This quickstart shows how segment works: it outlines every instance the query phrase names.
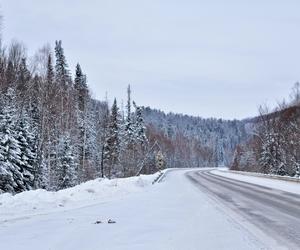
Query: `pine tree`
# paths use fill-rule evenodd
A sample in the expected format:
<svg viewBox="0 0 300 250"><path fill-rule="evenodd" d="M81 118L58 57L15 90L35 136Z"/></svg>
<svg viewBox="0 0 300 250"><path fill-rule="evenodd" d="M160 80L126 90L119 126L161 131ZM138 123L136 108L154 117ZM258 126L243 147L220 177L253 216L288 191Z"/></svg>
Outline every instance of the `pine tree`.
<svg viewBox="0 0 300 250"><path fill-rule="evenodd" d="M25 112L24 111L21 118L19 123L16 128L17 138L20 150L20 165L19 163L23 176L23 180L27 190L32 189L34 186L34 177L36 173L35 173L37 166L37 154L36 156L37 151L36 148L37 144L36 139L32 132L30 130L29 118Z"/></svg>
<svg viewBox="0 0 300 250"><path fill-rule="evenodd" d="M104 148L104 158L106 166L106 171L108 178L111 178L118 171L117 166L119 163L120 144L119 135L119 113L116 99L114 99L114 100L111 111L109 124L108 125L108 129L106 137L106 142Z"/></svg>
<svg viewBox="0 0 300 250"><path fill-rule="evenodd" d="M56 62L55 66L56 76L56 81L64 86L65 85L70 82L70 74L68 69L68 65L64 54L64 50L62 47L62 41L60 40L55 42L55 50Z"/></svg>
<svg viewBox="0 0 300 250"><path fill-rule="evenodd" d="M76 166L73 152L74 150L71 143L70 137L70 135L63 136L60 142L59 147L59 161L56 172L57 172L57 190L71 187L76 185L77 183L77 179Z"/></svg>
<svg viewBox="0 0 300 250"><path fill-rule="evenodd" d="M260 156L259 162L262 168L262 172L265 173L276 172L275 170L276 166L276 162L274 158L274 137L272 132L265 131L264 133L265 133L262 139L261 155Z"/></svg>
<svg viewBox="0 0 300 250"><path fill-rule="evenodd" d="M17 90L21 95L24 95L25 92L28 86L27 86L30 80L31 76L29 71L27 67L26 58L22 58L21 61L20 67L19 68L17 84ZM25 98L23 96L21 97Z"/></svg>
<svg viewBox="0 0 300 250"><path fill-rule="evenodd" d="M56 100L58 89L57 90L57 85L54 83L55 79L55 74L53 66L52 57L50 53L48 56L47 62L46 77L45 86L46 84L45 93L45 100L47 107L49 113L53 113L54 115L54 108L52 105L52 103Z"/></svg>
<svg viewBox="0 0 300 250"><path fill-rule="evenodd" d="M143 149L146 145L147 145L148 141L146 134L146 129L142 112L142 108L136 105L135 101L134 104L136 110L135 113L135 118L134 131L136 140Z"/></svg>
<svg viewBox="0 0 300 250"><path fill-rule="evenodd" d="M76 67L76 69L74 83L74 87L77 93L77 100L79 109L81 112L85 112L86 108L87 101L88 97L88 88L86 79L86 75L83 74L81 68L79 64L77 64Z"/></svg>
<svg viewBox="0 0 300 250"><path fill-rule="evenodd" d="M132 143L133 143L133 137L134 131L132 118L131 107L131 90L130 85L128 85L127 92L127 106L126 104L127 112L126 116L125 131L125 136L126 144L129 145Z"/></svg>
<svg viewBox="0 0 300 250"><path fill-rule="evenodd" d="M106 143L108 132L109 121L110 117L110 112L107 98L107 94L105 100L105 101L102 106L101 115L99 118L97 133L98 132L99 145L101 148L100 168L101 175L100 175L103 179L105 176L104 161L105 161L104 157L106 152L105 151Z"/></svg>
<svg viewBox="0 0 300 250"><path fill-rule="evenodd" d="M52 58L51 54L48 55L47 66L46 77L46 81L49 86L51 86L54 81L55 76L54 71L52 60Z"/></svg>
<svg viewBox="0 0 300 250"><path fill-rule="evenodd" d="M79 64L77 64L75 74L74 87L76 95L77 113L77 121L79 133L78 136L78 147L77 145L78 150L79 164L80 164L79 169L80 180L87 180L89 175L90 175L89 171L89 167L92 153L91 146L91 141L93 137L93 126L91 123L92 114L90 111L89 106L91 103L89 99L88 86L87 87L86 77L83 73Z"/></svg>
<svg viewBox="0 0 300 250"><path fill-rule="evenodd" d="M50 176L49 165L44 157L44 154L42 150L38 156L37 155L38 166L35 176L35 188L50 190Z"/></svg>
<svg viewBox="0 0 300 250"><path fill-rule="evenodd" d="M137 165L134 163L135 159L135 148L134 127L134 122L131 110L131 90L130 85L128 85L127 92L126 116L123 113L123 118L120 127L120 131L119 135L120 139L120 159L123 170L123 175L124 177L129 176L132 169L134 165Z"/></svg>
<svg viewBox="0 0 300 250"><path fill-rule="evenodd" d="M58 95L57 99L59 110L60 119L59 120L59 129L65 133L70 129L73 124L74 120L74 113L72 112L73 108L72 107L74 102L73 93L73 85L72 81L64 53L62 46L62 41L56 41L55 50L56 61L55 68L55 73L57 88L58 88L57 95Z"/></svg>
<svg viewBox="0 0 300 250"><path fill-rule="evenodd" d="M1 106L0 115L0 175L0 189L3 192L9 192L14 193L23 191L27 189L26 185L24 182L24 178L21 167L23 164L21 160L21 152L19 143L17 139L17 135L14 129L15 125L16 117L16 111L14 107L15 103L15 95L13 89L8 89L7 93L3 102Z"/></svg>

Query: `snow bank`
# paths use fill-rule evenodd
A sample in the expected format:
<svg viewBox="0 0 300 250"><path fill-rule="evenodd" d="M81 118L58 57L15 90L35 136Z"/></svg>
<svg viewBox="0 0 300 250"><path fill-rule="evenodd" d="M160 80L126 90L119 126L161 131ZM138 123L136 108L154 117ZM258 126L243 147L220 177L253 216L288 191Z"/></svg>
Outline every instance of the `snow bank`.
<svg viewBox="0 0 300 250"><path fill-rule="evenodd" d="M45 212L61 210L68 208L77 208L122 198L122 197L132 193L140 192L151 186L153 181L158 177L159 173L151 175L143 175L136 177L112 179L112 180L101 178L83 183L74 187L55 192L51 192L39 189L39 190L28 191L13 195L6 193L0 195L0 220L11 218L14 214L23 215L40 214Z"/></svg>
<svg viewBox="0 0 300 250"><path fill-rule="evenodd" d="M210 171L214 174L233 179L250 183L267 187L280 190L282 191L289 192L297 194L300 194L300 183L296 182L292 182L281 180L273 179L266 177L261 176L259 177L249 175L240 174L222 170L213 170L215 171Z"/></svg>

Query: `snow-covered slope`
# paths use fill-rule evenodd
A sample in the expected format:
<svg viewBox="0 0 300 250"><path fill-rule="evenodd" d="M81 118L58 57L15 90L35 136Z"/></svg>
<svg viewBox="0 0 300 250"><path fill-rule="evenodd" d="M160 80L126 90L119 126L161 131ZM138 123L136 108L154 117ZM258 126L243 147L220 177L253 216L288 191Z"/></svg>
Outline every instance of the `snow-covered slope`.
<svg viewBox="0 0 300 250"><path fill-rule="evenodd" d="M38 190L28 191L13 195L6 193L0 195L0 220L5 220L17 216L22 216L42 213L50 211L57 211L72 208L77 208L101 202L107 202L113 200L122 198L129 194L140 192L149 187L159 174L158 173L151 175L143 175L136 177L114 179L110 180L101 178L84 183L71 188L66 189L55 192L51 192L43 190Z"/></svg>

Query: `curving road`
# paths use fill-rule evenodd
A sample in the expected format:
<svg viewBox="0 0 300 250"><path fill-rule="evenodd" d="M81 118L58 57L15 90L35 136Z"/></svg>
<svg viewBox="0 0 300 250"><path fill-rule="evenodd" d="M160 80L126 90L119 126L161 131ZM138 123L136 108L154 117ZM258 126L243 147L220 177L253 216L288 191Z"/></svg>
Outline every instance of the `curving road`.
<svg viewBox="0 0 300 250"><path fill-rule="evenodd" d="M231 179L211 173L210 171L193 171L186 174L189 179L202 190L211 195L211 197L222 203L240 216L244 220L257 227L267 236L273 239L275 243L278 247L284 247L288 249L300 249L300 196L298 195L257 185Z"/></svg>

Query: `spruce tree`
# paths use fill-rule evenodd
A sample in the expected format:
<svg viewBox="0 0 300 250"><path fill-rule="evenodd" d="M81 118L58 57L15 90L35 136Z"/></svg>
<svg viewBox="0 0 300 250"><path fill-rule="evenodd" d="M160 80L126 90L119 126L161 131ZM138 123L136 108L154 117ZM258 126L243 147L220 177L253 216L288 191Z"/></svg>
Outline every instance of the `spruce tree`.
<svg viewBox="0 0 300 250"><path fill-rule="evenodd" d="M55 49L56 63L55 65L56 81L59 83L63 85L67 84L70 80L70 74L68 69L68 65L64 54L64 50L62 47L62 41L60 40L55 42Z"/></svg>
<svg viewBox="0 0 300 250"><path fill-rule="evenodd" d="M77 180L76 165L74 158L74 152L73 154L74 149L71 142L70 137L69 135L66 135L61 138L59 146L59 161L56 172L57 172L57 188L58 190L68 188L76 185L77 184Z"/></svg>
<svg viewBox="0 0 300 250"><path fill-rule="evenodd" d="M19 123L18 123L16 128L17 138L20 150L20 166L23 176L23 180L27 190L34 188L34 178L37 166L37 152L36 147L37 145L36 138L30 130L30 123L29 118L25 112L23 112Z"/></svg>
<svg viewBox="0 0 300 250"><path fill-rule="evenodd" d="M259 162L262 168L261 170L263 173L267 173L274 172L276 164L276 163L274 160L274 147L273 143L274 141L273 134L270 132L265 131L265 135L264 135L262 143L261 152L259 160Z"/></svg>
<svg viewBox="0 0 300 250"><path fill-rule="evenodd" d="M77 64L75 73L74 86L76 98L77 112L78 136L77 144L79 163L79 173L81 181L87 180L89 175L89 169L88 169L90 161L92 157L92 151L90 146L93 135L93 125L91 124L92 114L90 111L90 106L91 102L90 101L86 79L86 77L83 73L79 64Z"/></svg>
<svg viewBox="0 0 300 250"><path fill-rule="evenodd" d="M73 96L73 85L72 81L64 53L62 46L62 41L56 41L55 50L56 61L55 68L56 86L58 90L57 93L57 101L56 105L60 108L58 114L60 115L58 128L64 133L68 131L72 125L74 113L72 112Z"/></svg>
<svg viewBox="0 0 300 250"><path fill-rule="evenodd" d="M18 141L17 134L15 131L16 111L15 107L16 101L15 95L13 89L8 89L2 104L0 112L0 163L0 189L3 192L10 192L14 193L23 191L27 189L22 171L22 166L20 145Z"/></svg>
<svg viewBox="0 0 300 250"><path fill-rule="evenodd" d="M136 110L135 113L135 118L134 131L136 140L138 144L142 146L143 149L146 145L147 145L148 141L146 134L146 129L142 111L142 108L136 105L135 101L134 104Z"/></svg>
<svg viewBox="0 0 300 250"><path fill-rule="evenodd" d="M83 74L81 68L79 64L77 64L76 67L76 69L74 83L74 87L77 93L77 98L78 106L80 111L83 112L86 110L86 105L88 97L88 88L86 79L86 75Z"/></svg>
<svg viewBox="0 0 300 250"><path fill-rule="evenodd" d="M21 61L21 63L19 69L17 83L17 90L21 95L24 95L24 93L26 90L28 86L27 86L30 80L31 76L29 71L27 67L26 58L22 58ZM21 97L25 98L23 96Z"/></svg>
<svg viewBox="0 0 300 250"><path fill-rule="evenodd" d="M46 159L45 159L43 151L42 150L38 156L37 155L37 160L39 164L35 174L35 188L49 190L50 188L50 177L49 164L48 164Z"/></svg>
<svg viewBox="0 0 300 250"><path fill-rule="evenodd" d="M133 141L133 136L134 132L133 125L131 109L131 90L130 85L128 85L127 92L127 103L126 107L127 111L126 117L125 130L125 137L126 143L127 145L132 143Z"/></svg>
<svg viewBox="0 0 300 250"><path fill-rule="evenodd" d="M53 65L52 61L52 57L50 53L48 56L47 63L46 79L47 84L50 86L51 86L54 81L54 77L55 77Z"/></svg>
<svg viewBox="0 0 300 250"><path fill-rule="evenodd" d="M117 166L119 163L120 144L119 135L119 130L120 126L119 121L119 112L117 104L116 98L115 98L112 106L108 128L106 139L106 142L104 148L104 156L106 167L106 171L108 178L110 178L115 175L116 172L118 172Z"/></svg>

